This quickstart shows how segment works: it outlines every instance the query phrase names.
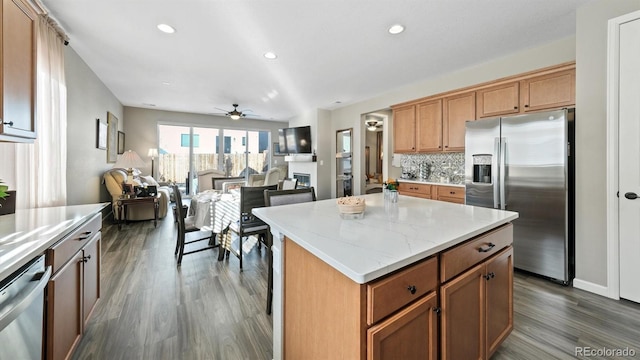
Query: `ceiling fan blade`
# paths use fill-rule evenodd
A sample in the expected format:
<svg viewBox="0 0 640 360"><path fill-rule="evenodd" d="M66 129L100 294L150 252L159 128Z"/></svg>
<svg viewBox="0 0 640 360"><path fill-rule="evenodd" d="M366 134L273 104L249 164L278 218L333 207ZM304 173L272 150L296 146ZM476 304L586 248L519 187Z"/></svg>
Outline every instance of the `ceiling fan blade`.
<svg viewBox="0 0 640 360"><path fill-rule="evenodd" d="M222 109L217 107L213 107L216 109L224 112L225 114L229 112L229 110Z"/></svg>

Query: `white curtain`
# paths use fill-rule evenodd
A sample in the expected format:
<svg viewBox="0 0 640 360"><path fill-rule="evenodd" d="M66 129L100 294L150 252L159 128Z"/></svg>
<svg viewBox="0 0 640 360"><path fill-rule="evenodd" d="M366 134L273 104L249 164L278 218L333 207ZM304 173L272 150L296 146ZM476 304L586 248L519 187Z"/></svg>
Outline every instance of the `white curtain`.
<svg viewBox="0 0 640 360"><path fill-rule="evenodd" d="M16 181L26 191L21 191L16 200L18 208L30 208L66 205L67 196L66 185L67 139L67 108L66 87L64 65L64 48L63 41L55 24L46 16L40 16L37 34L37 83L36 106L36 124L37 138L33 144L16 144Z"/></svg>

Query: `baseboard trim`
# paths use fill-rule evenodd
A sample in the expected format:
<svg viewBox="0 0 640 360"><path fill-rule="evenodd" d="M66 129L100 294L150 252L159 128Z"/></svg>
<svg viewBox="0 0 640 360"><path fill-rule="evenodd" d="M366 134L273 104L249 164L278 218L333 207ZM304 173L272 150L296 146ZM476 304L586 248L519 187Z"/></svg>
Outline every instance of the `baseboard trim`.
<svg viewBox="0 0 640 360"><path fill-rule="evenodd" d="M615 296L611 296L609 287L582 280L576 278L573 281L573 287L596 294L602 296L613 299L619 300L619 297Z"/></svg>

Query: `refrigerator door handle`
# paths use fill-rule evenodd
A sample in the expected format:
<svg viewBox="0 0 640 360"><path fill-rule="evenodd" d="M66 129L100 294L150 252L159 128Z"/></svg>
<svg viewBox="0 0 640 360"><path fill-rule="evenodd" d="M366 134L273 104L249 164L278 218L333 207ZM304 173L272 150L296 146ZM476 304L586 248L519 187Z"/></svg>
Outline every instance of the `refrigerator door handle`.
<svg viewBox="0 0 640 360"><path fill-rule="evenodd" d="M495 170L491 173L492 178L493 196L493 208L497 209L500 208L499 187L499 183L498 178L501 171L500 165L498 164L496 159L496 163ZM497 137L494 140L494 158L497 159L500 157L500 149L501 139Z"/></svg>
<svg viewBox="0 0 640 360"><path fill-rule="evenodd" d="M507 206L506 201L505 187L506 167L507 142L507 138L500 138L500 151L499 162L500 160L499 169L500 169L499 174L499 181L500 201L501 205L499 209L506 210Z"/></svg>

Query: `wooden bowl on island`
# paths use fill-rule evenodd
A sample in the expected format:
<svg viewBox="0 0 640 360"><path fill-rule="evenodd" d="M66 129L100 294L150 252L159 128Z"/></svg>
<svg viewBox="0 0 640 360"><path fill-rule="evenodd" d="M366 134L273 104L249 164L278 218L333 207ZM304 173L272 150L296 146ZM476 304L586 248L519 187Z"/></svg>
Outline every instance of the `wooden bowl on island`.
<svg viewBox="0 0 640 360"><path fill-rule="evenodd" d="M360 214L364 212L366 207L365 203L365 199L356 197L344 197L336 199L340 213L345 214Z"/></svg>

